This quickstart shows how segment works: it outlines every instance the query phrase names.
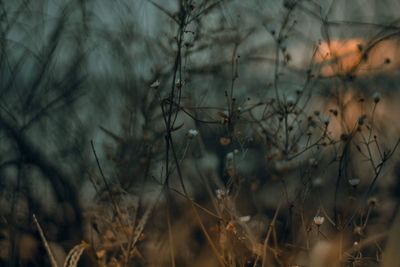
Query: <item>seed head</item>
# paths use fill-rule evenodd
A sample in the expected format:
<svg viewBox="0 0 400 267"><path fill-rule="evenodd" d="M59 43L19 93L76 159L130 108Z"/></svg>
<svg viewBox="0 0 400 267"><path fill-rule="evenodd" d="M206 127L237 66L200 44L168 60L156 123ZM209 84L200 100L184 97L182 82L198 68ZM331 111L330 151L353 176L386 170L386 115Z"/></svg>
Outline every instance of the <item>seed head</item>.
<svg viewBox="0 0 400 267"><path fill-rule="evenodd" d="M360 116L357 121L360 126L364 125L365 121L365 116L363 115L364 116Z"/></svg>
<svg viewBox="0 0 400 267"><path fill-rule="evenodd" d="M226 159L229 160L233 160L234 158L234 153L232 152L230 152L226 154Z"/></svg>
<svg viewBox="0 0 400 267"><path fill-rule="evenodd" d="M189 138L193 138L197 136L198 134L198 130L194 129L189 129L187 134Z"/></svg>
<svg viewBox="0 0 400 267"><path fill-rule="evenodd" d="M370 197L367 201L368 206L371 206L372 207L376 205L377 201L378 200L374 197Z"/></svg>
<svg viewBox="0 0 400 267"><path fill-rule="evenodd" d="M160 85L160 81L158 80L154 81L150 86L150 88L152 88L157 89Z"/></svg>
<svg viewBox="0 0 400 267"><path fill-rule="evenodd" d="M372 96L374 102L377 103L381 100L381 94L378 92L374 92Z"/></svg>
<svg viewBox="0 0 400 267"><path fill-rule="evenodd" d="M363 227L359 226L356 226L353 231L354 234L360 236L364 235L363 234Z"/></svg>
<svg viewBox="0 0 400 267"><path fill-rule="evenodd" d="M230 192L224 189L217 189L216 191L216 195L219 200L221 200L227 197L229 193Z"/></svg>
<svg viewBox="0 0 400 267"><path fill-rule="evenodd" d="M314 224L318 226L318 227L322 225L324 223L325 219L323 216L315 216L313 219Z"/></svg>
<svg viewBox="0 0 400 267"><path fill-rule="evenodd" d="M360 179L356 178L351 178L353 179L349 179L348 181L351 186L355 187L360 183Z"/></svg>
<svg viewBox="0 0 400 267"><path fill-rule="evenodd" d="M292 106L296 103L296 98L294 96L290 95L286 98L286 102L287 106L291 107Z"/></svg>
<svg viewBox="0 0 400 267"><path fill-rule="evenodd" d="M330 122L330 118L328 116L324 116L324 118L322 120L325 125L328 125Z"/></svg>
<svg viewBox="0 0 400 267"><path fill-rule="evenodd" d="M240 222L249 222L251 218L251 216L247 215L248 216L243 216L239 218Z"/></svg>

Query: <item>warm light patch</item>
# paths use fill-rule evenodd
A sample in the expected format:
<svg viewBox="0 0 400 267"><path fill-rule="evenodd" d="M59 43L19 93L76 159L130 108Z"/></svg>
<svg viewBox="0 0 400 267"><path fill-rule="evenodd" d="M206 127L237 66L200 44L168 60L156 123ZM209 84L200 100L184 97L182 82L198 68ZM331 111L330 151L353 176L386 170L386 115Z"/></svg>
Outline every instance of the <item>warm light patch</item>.
<svg viewBox="0 0 400 267"><path fill-rule="evenodd" d="M362 55L361 51L362 51L365 42L360 39L353 39L351 40L332 40L328 43L329 42L324 42L319 45L318 50L315 57L315 62L321 64L321 69L320 74L323 76L327 76L342 75L350 71L360 62Z"/></svg>
<svg viewBox="0 0 400 267"><path fill-rule="evenodd" d="M314 58L314 62L320 65L320 76L325 77L342 76L347 74L360 75L370 74L372 72L389 72L394 70L400 66L400 51L398 48L398 40L395 39L375 40L366 41L362 39L354 38L356 39L338 40L332 40L329 42L324 42L319 45L317 52Z"/></svg>

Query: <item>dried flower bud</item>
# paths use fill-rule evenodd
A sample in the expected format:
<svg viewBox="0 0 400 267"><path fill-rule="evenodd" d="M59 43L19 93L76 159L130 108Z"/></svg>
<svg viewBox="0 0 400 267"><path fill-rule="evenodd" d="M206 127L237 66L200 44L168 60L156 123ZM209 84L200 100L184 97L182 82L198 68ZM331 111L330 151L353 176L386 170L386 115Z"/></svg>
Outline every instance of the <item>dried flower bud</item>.
<svg viewBox="0 0 400 267"><path fill-rule="evenodd" d="M377 201L378 200L374 197L370 197L367 201L368 206L371 206L372 207L376 205Z"/></svg>
<svg viewBox="0 0 400 267"><path fill-rule="evenodd" d="M153 88L157 89L160 85L160 81L158 80L154 81L150 86L150 88Z"/></svg>
<svg viewBox="0 0 400 267"><path fill-rule="evenodd" d="M182 79L182 81L180 79L176 80L176 84L175 82L177 88L179 89L183 88L182 87L185 83Z"/></svg>
<svg viewBox="0 0 400 267"><path fill-rule="evenodd" d="M235 235L237 232L236 227L233 221L230 221L226 226L226 230L229 232L233 232Z"/></svg>
<svg viewBox="0 0 400 267"><path fill-rule="evenodd" d="M357 121L360 126L364 125L365 121L365 115L361 116L360 116Z"/></svg>
<svg viewBox="0 0 400 267"><path fill-rule="evenodd" d="M247 215L249 216L243 216L239 218L239 221L242 222L249 222L251 218L251 216Z"/></svg>
<svg viewBox="0 0 400 267"><path fill-rule="evenodd" d="M326 116L324 116L324 118L322 120L325 125L328 125L330 122L330 117Z"/></svg>
<svg viewBox="0 0 400 267"><path fill-rule="evenodd" d="M325 219L323 216L315 216L313 219L315 225L319 226L318 227L320 226L324 223Z"/></svg>
<svg viewBox="0 0 400 267"><path fill-rule="evenodd" d="M355 187L360 183L360 179L356 178L351 178L353 179L349 179L348 181L351 186Z"/></svg>
<svg viewBox="0 0 400 267"><path fill-rule="evenodd" d="M231 139L227 137L221 137L220 140L219 139L221 145L226 146L230 144L231 143Z"/></svg>
<svg viewBox="0 0 400 267"><path fill-rule="evenodd" d="M229 160L233 160L234 158L234 153L232 152L230 152L226 154L226 159Z"/></svg>
<svg viewBox="0 0 400 267"><path fill-rule="evenodd" d="M374 92L372 96L374 102L377 103L381 100L381 94L378 92Z"/></svg>
<svg viewBox="0 0 400 267"><path fill-rule="evenodd" d="M217 189L216 191L216 195L219 200L221 200L227 197L229 193L229 191L222 189Z"/></svg>
<svg viewBox="0 0 400 267"><path fill-rule="evenodd" d="M356 226L353 231L354 234L360 236L364 235L363 234L363 227L359 226Z"/></svg>
<svg viewBox="0 0 400 267"><path fill-rule="evenodd" d="M193 138L197 136L198 134L198 130L194 129L189 129L187 134L189 138Z"/></svg>
<svg viewBox="0 0 400 267"><path fill-rule="evenodd" d="M286 103L288 107L289 107L293 106L296 102L296 98L293 96L291 95L286 98Z"/></svg>

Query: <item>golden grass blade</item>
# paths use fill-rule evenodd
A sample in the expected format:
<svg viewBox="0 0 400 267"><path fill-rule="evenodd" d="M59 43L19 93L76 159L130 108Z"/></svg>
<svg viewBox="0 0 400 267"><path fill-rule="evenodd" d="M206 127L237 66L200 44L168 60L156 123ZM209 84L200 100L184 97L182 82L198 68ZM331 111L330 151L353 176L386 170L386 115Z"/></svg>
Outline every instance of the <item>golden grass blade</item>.
<svg viewBox="0 0 400 267"><path fill-rule="evenodd" d="M86 242L82 241L82 243L72 248L68 254L63 266L64 267L76 267L79 260L84 250L89 246Z"/></svg>
<svg viewBox="0 0 400 267"><path fill-rule="evenodd" d="M48 254L50 261L52 267L58 267L57 263L49 245L46 239L43 231L35 215L33 215L33 220L38 230L45 248Z"/></svg>

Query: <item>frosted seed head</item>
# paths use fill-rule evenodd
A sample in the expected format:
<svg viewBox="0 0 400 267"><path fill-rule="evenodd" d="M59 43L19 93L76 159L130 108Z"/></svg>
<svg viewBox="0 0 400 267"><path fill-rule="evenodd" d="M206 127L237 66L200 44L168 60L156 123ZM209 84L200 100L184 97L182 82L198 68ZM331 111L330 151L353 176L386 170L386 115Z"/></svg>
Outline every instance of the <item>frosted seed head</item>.
<svg viewBox="0 0 400 267"><path fill-rule="evenodd" d="M315 216L313 219L314 224L318 226L320 226L324 223L325 219L323 216Z"/></svg>
<svg viewBox="0 0 400 267"><path fill-rule="evenodd" d="M356 178L351 178L353 179L349 179L348 181L351 186L355 187L360 183L360 179Z"/></svg>
<svg viewBox="0 0 400 267"><path fill-rule="evenodd" d="M198 130L194 129L189 129L187 134L189 138L193 138L197 136L198 134Z"/></svg>
<svg viewBox="0 0 400 267"><path fill-rule="evenodd" d="M374 92L372 96L374 102L377 103L381 100L381 94L378 92Z"/></svg>

